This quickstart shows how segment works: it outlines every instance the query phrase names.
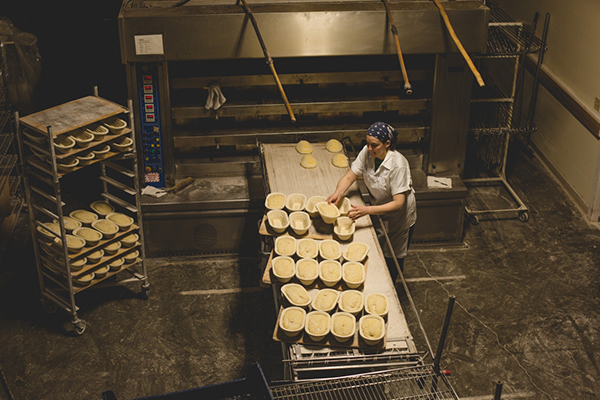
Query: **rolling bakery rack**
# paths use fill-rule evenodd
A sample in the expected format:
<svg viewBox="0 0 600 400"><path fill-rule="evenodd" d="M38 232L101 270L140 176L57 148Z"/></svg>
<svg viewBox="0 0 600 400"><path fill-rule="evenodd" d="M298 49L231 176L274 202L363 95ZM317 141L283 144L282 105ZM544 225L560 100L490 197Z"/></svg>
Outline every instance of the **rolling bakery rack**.
<svg viewBox="0 0 600 400"><path fill-rule="evenodd" d="M9 76L7 58L7 48L6 43L0 41L0 260L9 244L23 204L22 194L20 182L21 178L18 172L18 161L16 145L16 136L14 132L14 125L12 120L13 110L13 106L9 98L8 79Z"/></svg>
<svg viewBox="0 0 600 400"><path fill-rule="evenodd" d="M507 196L515 206L485 208L485 205L468 203L465 209L467 220L474 225L478 224L481 217L489 215L516 215L521 222L529 221L529 209L508 182L506 176L507 157L511 135L519 134L526 135L538 130L533 123L533 113L535 109L537 78L546 48L546 42L548 27L548 18L545 24L542 39L537 38L534 33L537 22L537 15L530 32L522 22L514 20L500 8L496 2L489 0L485 3L490 9L490 17L486 47L486 52L476 57L478 68L486 72L484 78L486 85L482 88L474 85L472 94L469 127L475 154L490 169L496 169L496 175L483 177L475 176L462 180L469 188L485 186L500 186L506 190ZM530 54L538 54L538 59L534 76L533 87L527 114L523 111L523 86L525 57Z"/></svg>
<svg viewBox="0 0 600 400"><path fill-rule="evenodd" d="M85 332L86 322L79 318L75 295L87 289L141 283L142 298L148 298L149 292L140 207L137 154L136 150L131 99L127 108L98 97L96 87L93 95L82 98L21 118L15 113L18 144L23 173L23 180L28 208L42 302L45 312L52 313L60 308L70 314L75 336ZM100 166L99 179L102 185L101 198L115 211L125 215L127 220L134 222L128 226L121 226L114 236L108 234L100 240L77 251L67 245L78 240L69 234L74 227L67 225L67 215L78 208L82 208L81 198L90 193L67 194L65 188L67 179L96 179L98 162ZM69 150L55 148L56 141L69 141L68 136L77 134L85 128L91 128L106 134L102 135L90 135L95 139L81 147L73 146ZM101 128L101 124L119 117L123 118L120 123L126 127L114 131Z"/></svg>

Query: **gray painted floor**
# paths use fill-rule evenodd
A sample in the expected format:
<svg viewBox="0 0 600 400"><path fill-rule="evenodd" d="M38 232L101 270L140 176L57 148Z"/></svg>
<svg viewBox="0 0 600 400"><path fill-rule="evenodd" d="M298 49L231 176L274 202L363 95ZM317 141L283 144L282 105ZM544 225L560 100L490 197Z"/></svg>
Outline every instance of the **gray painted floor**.
<svg viewBox="0 0 600 400"><path fill-rule="evenodd" d="M449 294L457 296L441 366L451 371L451 381L462 399L491 399L496 381L504 382L503 399L597 399L600 395L599 351L600 347L600 230L587 224L571 202L538 161L521 155L510 161L509 180L531 210L528 224L512 219L482 221L478 226L466 225L464 249L412 249L406 261L406 278L423 324L435 351ZM15 242L2 261L0 271L0 366L15 399L100 399L102 391L112 388L121 400L207 385L244 377L249 363L259 361L269 382L283 378L280 346L270 338L276 320L271 290L259 288L259 259L213 258L209 259L155 260L149 261L152 290L148 301L137 298L138 287L82 292L79 298L80 314L89 324L82 337L69 337L63 332L71 326L63 314L46 315L40 307L28 228L23 223L15 236ZM419 350L426 350L426 345L402 287L398 290ZM470 201L488 204L503 200L501 193L493 188L470 193ZM0 399L8 398L0 388Z"/></svg>

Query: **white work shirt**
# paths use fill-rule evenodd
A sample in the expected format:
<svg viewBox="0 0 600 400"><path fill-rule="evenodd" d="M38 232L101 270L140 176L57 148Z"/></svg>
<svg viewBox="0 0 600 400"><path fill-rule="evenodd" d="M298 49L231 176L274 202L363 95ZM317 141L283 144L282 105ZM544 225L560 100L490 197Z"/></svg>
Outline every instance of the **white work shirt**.
<svg viewBox="0 0 600 400"><path fill-rule="evenodd" d="M401 258L406 256L408 240L408 230L416 221L416 203L410 171L410 166L406 158L397 151L388 151L379 168L375 172L375 160L370 154L365 145L351 166L351 170L358 176L362 176L369 191L378 205L385 204L393 200L393 195L404 193L406 197L404 208L381 216L391 241L396 257ZM391 256L378 223L373 221L386 257Z"/></svg>

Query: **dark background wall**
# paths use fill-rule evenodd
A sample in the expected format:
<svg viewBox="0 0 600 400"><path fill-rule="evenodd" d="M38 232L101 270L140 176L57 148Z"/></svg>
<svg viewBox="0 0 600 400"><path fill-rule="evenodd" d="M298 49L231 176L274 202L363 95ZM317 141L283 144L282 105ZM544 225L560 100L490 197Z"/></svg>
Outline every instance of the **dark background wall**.
<svg viewBox="0 0 600 400"><path fill-rule="evenodd" d="M19 30L37 35L42 64L42 76L35 94L35 109L40 110L92 94L92 86L99 86L99 95L120 104L126 104L127 96L125 69L120 60L120 53L117 17L121 6L121 0L78 1L70 0L49 1L45 0L1 0L0 5L0 16L9 18Z"/></svg>

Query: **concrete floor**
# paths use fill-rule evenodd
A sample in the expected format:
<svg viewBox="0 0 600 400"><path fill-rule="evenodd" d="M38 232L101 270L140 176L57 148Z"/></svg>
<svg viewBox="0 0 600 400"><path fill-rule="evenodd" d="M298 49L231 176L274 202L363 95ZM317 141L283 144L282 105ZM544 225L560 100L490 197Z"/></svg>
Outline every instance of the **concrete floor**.
<svg viewBox="0 0 600 400"><path fill-rule="evenodd" d="M566 195L538 161L519 153L512 161L508 179L531 210L528 224L514 219L492 220L465 226L465 248L441 249L413 248L406 261L406 278L424 327L435 351L449 294L457 296L441 366L452 371L451 382L462 399L491 400L496 380L504 382L503 399L597 399L600 395L600 371L596 354L600 348L600 230L586 222ZM22 223L9 252L5 254L0 267L0 365L14 399L99 399L103 390L112 389L120 399L130 399L242 378L250 362L259 361L269 382L283 378L280 346L270 338L276 320L271 290L259 286L259 259L222 258L148 261L152 288L147 302L137 297L138 287L82 292L79 298L80 314L89 324L82 337L69 337L63 332L71 326L63 314L45 315L40 306L28 228ZM426 350L426 345L402 287L398 290L419 350ZM495 188L470 192L470 201L484 204L506 200ZM0 400L8 398L0 388Z"/></svg>

